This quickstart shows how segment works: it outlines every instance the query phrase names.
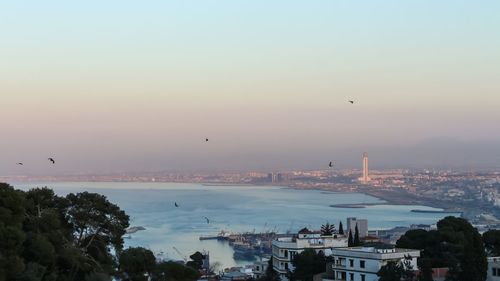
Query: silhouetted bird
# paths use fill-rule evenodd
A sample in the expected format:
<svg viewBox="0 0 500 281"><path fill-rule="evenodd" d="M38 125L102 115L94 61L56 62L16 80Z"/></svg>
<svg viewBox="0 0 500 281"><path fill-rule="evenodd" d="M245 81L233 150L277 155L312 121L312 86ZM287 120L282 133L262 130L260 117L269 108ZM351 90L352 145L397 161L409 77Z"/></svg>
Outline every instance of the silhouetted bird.
<svg viewBox="0 0 500 281"><path fill-rule="evenodd" d="M175 207L179 207L179 206L175 201L174 203Z"/></svg>
<svg viewBox="0 0 500 281"><path fill-rule="evenodd" d="M353 100L349 100L349 103L354 104L354 101Z"/></svg>
<svg viewBox="0 0 500 281"><path fill-rule="evenodd" d="M19 165L23 165L23 163L21 162L15 164Z"/></svg>
<svg viewBox="0 0 500 281"><path fill-rule="evenodd" d="M48 158L48 160L52 162L52 164L55 164L55 160L52 158Z"/></svg>
<svg viewBox="0 0 500 281"><path fill-rule="evenodd" d="M204 140L207 142L210 140L207 138Z"/></svg>
<svg viewBox="0 0 500 281"><path fill-rule="evenodd" d="M210 222L210 221L207 217L203 217L206 219L208 225Z"/></svg>
<svg viewBox="0 0 500 281"><path fill-rule="evenodd" d="M331 162L329 162L329 166L330 168L333 167L333 163Z"/></svg>

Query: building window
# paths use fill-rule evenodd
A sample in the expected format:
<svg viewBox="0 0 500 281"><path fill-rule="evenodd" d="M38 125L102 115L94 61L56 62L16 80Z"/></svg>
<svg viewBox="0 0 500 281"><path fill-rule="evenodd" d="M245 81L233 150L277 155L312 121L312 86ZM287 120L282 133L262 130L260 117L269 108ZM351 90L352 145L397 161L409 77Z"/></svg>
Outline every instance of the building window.
<svg viewBox="0 0 500 281"><path fill-rule="evenodd" d="M349 273L349 281L354 281L354 273Z"/></svg>
<svg viewBox="0 0 500 281"><path fill-rule="evenodd" d="M287 259L288 255L288 251L286 250L284 250L284 257L286 257Z"/></svg>
<svg viewBox="0 0 500 281"><path fill-rule="evenodd" d="M350 267L354 267L354 260L353 259L349 259L349 265Z"/></svg>
<svg viewBox="0 0 500 281"><path fill-rule="evenodd" d="M362 274L359 276L361 277L361 281L365 281L365 276L366 275Z"/></svg>
<svg viewBox="0 0 500 281"><path fill-rule="evenodd" d="M365 261L364 260L360 260L360 268L365 268Z"/></svg>
<svg viewBox="0 0 500 281"><path fill-rule="evenodd" d="M497 276L498 273L497 268L492 268L492 274L493 276Z"/></svg>
<svg viewBox="0 0 500 281"><path fill-rule="evenodd" d="M288 263L285 263L285 270L288 270L289 266L288 268Z"/></svg>

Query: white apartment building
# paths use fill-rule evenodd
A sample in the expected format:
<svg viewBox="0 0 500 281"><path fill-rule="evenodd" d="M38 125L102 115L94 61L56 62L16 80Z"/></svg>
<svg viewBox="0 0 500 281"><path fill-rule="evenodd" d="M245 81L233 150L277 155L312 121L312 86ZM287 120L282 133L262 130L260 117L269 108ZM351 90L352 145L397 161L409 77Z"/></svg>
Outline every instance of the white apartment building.
<svg viewBox="0 0 500 281"><path fill-rule="evenodd" d="M260 261L258 261L253 264L253 277L257 279L261 278L261 277L265 276L266 272L268 267L269 259L263 259Z"/></svg>
<svg viewBox="0 0 500 281"><path fill-rule="evenodd" d="M328 263L327 267L331 265L331 269L327 269L327 272L331 272L331 276L325 277L322 279L325 281L337 280L348 281L376 281L379 279L377 273L381 267L385 265L390 261L402 262L406 259L409 260L413 269L417 270L417 260L420 256L420 251L416 250L395 248L386 246L378 246L374 247L360 247L338 248L332 249L332 255L333 263Z"/></svg>
<svg viewBox="0 0 500 281"><path fill-rule="evenodd" d="M488 257L488 264L487 281L500 281L500 257Z"/></svg>
<svg viewBox="0 0 500 281"><path fill-rule="evenodd" d="M331 255L331 248L346 247L348 244L348 238L344 235L337 234L326 236L321 235L320 232L314 232L304 228L295 235L279 237L272 242L273 269L280 274L281 280L285 281L287 280L286 275L288 271L293 271L292 261L295 255L307 249L313 249L317 252L323 251L324 255Z"/></svg>

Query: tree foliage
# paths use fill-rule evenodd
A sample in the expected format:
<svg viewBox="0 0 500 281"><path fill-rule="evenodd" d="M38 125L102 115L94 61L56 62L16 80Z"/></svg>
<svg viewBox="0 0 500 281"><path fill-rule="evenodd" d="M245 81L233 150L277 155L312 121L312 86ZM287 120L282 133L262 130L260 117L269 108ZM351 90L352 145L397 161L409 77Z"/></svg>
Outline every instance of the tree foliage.
<svg viewBox="0 0 500 281"><path fill-rule="evenodd" d="M198 271L190 267L185 266L174 262L162 262L157 265L153 273L153 280L158 281L194 281L198 279L200 275Z"/></svg>
<svg viewBox="0 0 500 281"><path fill-rule="evenodd" d="M328 236L334 235L335 227L332 223L332 225L327 222L327 223L321 226L321 235Z"/></svg>
<svg viewBox="0 0 500 281"><path fill-rule="evenodd" d="M448 267L450 270L448 276L448 280L466 281L482 281L486 280L487 263L486 256L481 235L478 232L473 226L464 219L453 217L447 217L439 221L437 225L438 229L430 231L420 230L410 230L397 241L397 247L406 248L419 249L423 250L422 255L418 262L420 269L429 272L430 268L435 267Z"/></svg>
<svg viewBox="0 0 500 281"><path fill-rule="evenodd" d="M148 276L155 280L177 281L184 280L188 281L196 280L199 275L197 271L184 265L157 263L152 252L143 248L131 248L123 250L123 236L129 224L129 217L116 205L110 202L103 195L85 192L59 197L49 188L36 188L25 192L16 190L7 184L0 183L0 281L110 281L114 277L123 280L147 280Z"/></svg>
<svg viewBox="0 0 500 281"><path fill-rule="evenodd" d="M339 224L339 228L338 233L342 235L344 235L344 230L342 221L340 221Z"/></svg>
<svg viewBox="0 0 500 281"><path fill-rule="evenodd" d="M484 233L483 234L483 239L485 247L489 255L494 256L500 256L500 230L489 230Z"/></svg>
<svg viewBox="0 0 500 281"><path fill-rule="evenodd" d="M186 263L187 266L192 268L196 270L201 270L203 265L203 261L204 257L203 254L197 251L198 252L196 252L190 256L190 258L191 260Z"/></svg>
<svg viewBox="0 0 500 281"><path fill-rule="evenodd" d="M411 257L406 257L401 261L389 261L386 265L382 266L380 270L377 272L377 276L379 276L379 281L414 281L415 273L412 265L411 264Z"/></svg>
<svg viewBox="0 0 500 281"><path fill-rule="evenodd" d="M354 242L352 233L349 229L348 240L348 247L352 247L354 246Z"/></svg>
<svg viewBox="0 0 500 281"><path fill-rule="evenodd" d="M326 259L324 253L321 251L317 253L314 249L307 249L302 252L294 256L292 263L295 268L293 272L290 273L292 280L313 281L313 276L319 273L325 272L326 264Z"/></svg>
<svg viewBox="0 0 500 281"><path fill-rule="evenodd" d="M124 280L137 281L148 281L148 276L152 275L153 271L156 266L156 260L153 253L149 250L139 247L134 248L129 248L121 252L119 258L120 269L124 276Z"/></svg>
<svg viewBox="0 0 500 281"><path fill-rule="evenodd" d="M403 268L400 264L394 261L389 261L386 265L382 266L380 270L377 272L377 276L379 276L379 281L401 281L402 277Z"/></svg>
<svg viewBox="0 0 500 281"><path fill-rule="evenodd" d="M355 230L353 244L355 246L360 246L361 244L359 232L358 226L356 223Z"/></svg>

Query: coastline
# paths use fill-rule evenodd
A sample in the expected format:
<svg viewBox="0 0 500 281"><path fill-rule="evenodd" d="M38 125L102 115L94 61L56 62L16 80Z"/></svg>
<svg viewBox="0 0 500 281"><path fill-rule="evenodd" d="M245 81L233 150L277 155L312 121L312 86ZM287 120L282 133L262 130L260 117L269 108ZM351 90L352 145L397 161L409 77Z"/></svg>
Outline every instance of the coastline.
<svg viewBox="0 0 500 281"><path fill-rule="evenodd" d="M452 202L448 202L440 200L431 200L427 198L421 198L402 190L387 190L368 187L358 187L356 191L351 188L342 189L333 187L332 188L320 187L300 187L287 185L267 184L235 183L213 183L207 182L177 181L164 182L138 181L94 181L84 180L80 181L76 180L68 181L55 180L51 181L25 181L21 182L17 181L12 182L12 184L21 184L25 183L29 184L38 183L43 184L71 182L76 183L94 183L98 182L109 183L127 183L131 184L135 183L150 184L199 184L208 187L226 187L230 186L239 187L270 187L286 189L301 190L313 190L328 193L344 193L351 194L355 193L368 195L383 201L379 203L366 203L344 204L335 204L329 206L335 208L347 208L356 209L380 205L417 205L439 209L444 213L459 213L463 215L466 211L463 205L458 206ZM135 190L135 187L130 188Z"/></svg>

